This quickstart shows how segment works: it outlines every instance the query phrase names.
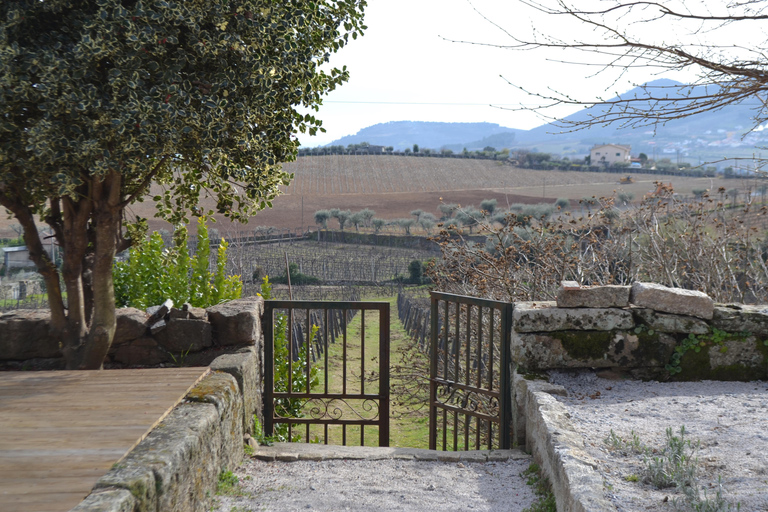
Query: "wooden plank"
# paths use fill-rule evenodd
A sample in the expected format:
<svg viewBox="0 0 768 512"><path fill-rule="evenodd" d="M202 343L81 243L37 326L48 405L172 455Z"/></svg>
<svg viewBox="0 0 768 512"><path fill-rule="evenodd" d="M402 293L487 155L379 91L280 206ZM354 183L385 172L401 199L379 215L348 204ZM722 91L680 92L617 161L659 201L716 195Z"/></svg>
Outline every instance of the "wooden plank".
<svg viewBox="0 0 768 512"><path fill-rule="evenodd" d="M125 370L41 372L0 372L0 510L4 512L40 512L69 510L85 497L99 478L136 446L183 398L210 370L206 368L165 368Z"/></svg>

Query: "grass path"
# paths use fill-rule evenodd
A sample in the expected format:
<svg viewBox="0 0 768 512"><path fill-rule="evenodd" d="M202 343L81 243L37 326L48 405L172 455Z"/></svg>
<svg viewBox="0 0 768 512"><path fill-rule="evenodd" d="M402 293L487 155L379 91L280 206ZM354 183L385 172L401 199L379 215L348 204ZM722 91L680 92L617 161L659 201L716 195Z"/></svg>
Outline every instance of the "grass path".
<svg viewBox="0 0 768 512"><path fill-rule="evenodd" d="M428 395L428 375L422 372L429 367L427 356L418 352L399 320L396 307L396 297L374 299L390 303L390 390L391 394L390 419L390 446L424 448L428 447L428 410L426 406ZM376 393L379 383L379 318L377 312L369 311L364 315L359 312L347 326L346 348L347 354L346 374L347 378L347 393L359 393L364 385L365 393ZM343 364L344 342L340 336L335 343L330 344L328 352L329 369L328 376L328 388L331 393L343 392L342 384L345 369ZM360 445L360 426L351 426L346 429L346 441L348 445ZM378 446L378 427L366 427L364 434L365 446ZM345 418L355 415L352 409L369 418L370 412L362 410L360 403L349 406L341 404L340 409ZM329 430L328 444L342 444L342 427L331 426ZM323 439L323 427L316 426L311 429L309 437ZM365 324L365 353L363 358L361 345L363 317ZM321 373L319 391L324 387L325 375ZM365 378L361 379L364 371Z"/></svg>

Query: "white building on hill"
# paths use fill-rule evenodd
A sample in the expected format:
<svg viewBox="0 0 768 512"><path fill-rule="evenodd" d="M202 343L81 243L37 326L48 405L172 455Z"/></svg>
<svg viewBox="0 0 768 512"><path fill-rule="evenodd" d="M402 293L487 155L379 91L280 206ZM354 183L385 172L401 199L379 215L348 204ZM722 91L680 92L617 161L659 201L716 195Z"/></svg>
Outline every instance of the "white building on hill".
<svg viewBox="0 0 768 512"><path fill-rule="evenodd" d="M613 165L617 163L630 163L630 156L631 146L612 144L594 145L590 151L590 161L592 165L604 164L605 165Z"/></svg>

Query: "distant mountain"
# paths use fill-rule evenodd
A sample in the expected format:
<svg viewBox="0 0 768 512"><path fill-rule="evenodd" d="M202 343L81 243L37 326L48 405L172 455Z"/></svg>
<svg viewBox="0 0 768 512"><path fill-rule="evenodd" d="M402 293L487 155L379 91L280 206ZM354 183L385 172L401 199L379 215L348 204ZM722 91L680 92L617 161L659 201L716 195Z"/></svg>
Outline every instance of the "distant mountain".
<svg viewBox="0 0 768 512"><path fill-rule="evenodd" d="M362 129L356 134L343 137L327 145L345 145L367 142L374 145L391 146L401 151L418 143L419 147L438 149L444 146L454 144L463 146L468 141L479 141L487 137L503 133L513 135L522 131L490 123L453 123L409 121L398 121L378 124Z"/></svg>
<svg viewBox="0 0 768 512"><path fill-rule="evenodd" d="M759 106L757 100L747 100L714 111L706 112L686 118L672 120L665 123L635 129L618 127L617 123L607 126L597 126L569 133L551 123L517 134L517 146L569 156L586 155L593 144L616 143L631 145L633 156L643 152L653 158L675 158L697 164L701 161L715 160L723 157L748 156L754 152L756 147L767 145L768 133L760 131L744 136L753 125L754 109ZM662 79L645 84L649 90L656 90L657 95L673 97L684 84L670 80ZM565 121L577 122L598 116L604 107L596 106L585 109L565 118ZM648 94L642 87L637 87L615 98L644 97ZM712 91L702 86L682 89L692 96L703 95ZM646 107L652 121L653 106L647 102Z"/></svg>
<svg viewBox="0 0 768 512"><path fill-rule="evenodd" d="M638 129L621 128L614 125L593 127L573 132L569 132L552 124L543 125L530 130L521 130L490 123L444 123L409 121L383 123L364 128L357 133L334 141L330 145L346 145L363 142L393 147L397 150L403 150L417 144L421 147L434 149L447 148L459 153L462 149L477 150L490 146L498 149L524 149L553 153L564 157L581 158L589 154L590 147L596 144L615 143L632 146L632 154L646 153L651 158L670 158L697 164L723 158L748 157L768 146L768 126L746 134L752 128L755 109L761 106L756 99L728 106L721 109ZM683 84L670 80L663 79L647 83L645 87L661 91L672 97ZM565 121L581 121L597 115L603 107L595 106L566 117ZM621 97L643 97L648 95L641 86L624 93ZM694 87L688 90L692 96L708 92L704 87ZM652 116L653 105L647 105Z"/></svg>

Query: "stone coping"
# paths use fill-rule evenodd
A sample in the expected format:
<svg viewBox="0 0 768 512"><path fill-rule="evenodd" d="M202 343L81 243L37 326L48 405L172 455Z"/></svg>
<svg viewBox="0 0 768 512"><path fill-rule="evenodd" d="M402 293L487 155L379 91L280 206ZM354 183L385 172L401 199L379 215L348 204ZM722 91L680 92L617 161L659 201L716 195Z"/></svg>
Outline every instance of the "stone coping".
<svg viewBox="0 0 768 512"><path fill-rule="evenodd" d="M246 369L256 364L256 354L252 349L236 354L229 354L221 361L211 365L215 369L204 378L185 396L184 400L129 453L98 481L89 495L69 512L128 512L183 511L195 512L210 507L209 496L215 492L220 471L234 470L242 461L244 432L251 425L254 411L243 404L254 403L253 395L258 394L258 382Z"/></svg>
<svg viewBox="0 0 768 512"><path fill-rule="evenodd" d="M563 394L565 389L547 382L527 380L515 373L513 377L513 421L516 440L524 442L527 450L540 466L542 472L550 481L557 505L557 511L578 512L616 512L616 507L605 498L602 478L596 470L598 465L586 452L583 439L573 426L566 408L555 399L553 395Z"/></svg>
<svg viewBox="0 0 768 512"><path fill-rule="evenodd" d="M257 459L265 461L291 462L296 461L351 460L406 460L479 463L504 461L531 458L529 455L518 449L506 450L482 450L453 452L411 448L377 447L344 446L326 445L307 443L276 443L269 446L260 446L254 449L252 456Z"/></svg>

